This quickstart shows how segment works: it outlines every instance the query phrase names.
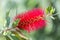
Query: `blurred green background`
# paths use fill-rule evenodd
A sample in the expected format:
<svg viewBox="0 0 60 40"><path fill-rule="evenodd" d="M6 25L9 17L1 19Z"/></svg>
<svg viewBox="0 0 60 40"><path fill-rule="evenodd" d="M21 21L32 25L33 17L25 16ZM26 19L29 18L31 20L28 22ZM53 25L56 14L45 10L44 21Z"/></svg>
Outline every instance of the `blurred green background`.
<svg viewBox="0 0 60 40"><path fill-rule="evenodd" d="M28 34L29 33L23 32L23 33L26 37L28 37L30 40L60 40L60 0L0 0L0 33L2 32L2 30L6 29L6 25L8 27L8 26L11 27L12 20L14 16L16 16L18 14L34 8L37 8L40 7L40 8L46 9L49 6L51 5L52 7L55 8L55 11L54 14L57 14L57 15L53 16L55 19L52 19L51 17L47 17L46 20L48 20L49 22L48 21L46 27L43 29L42 30L39 30L31 33L32 33ZM6 37L0 34L0 40L9 40L9 39L6 39ZM13 37L11 36L10 40L21 40L15 37ZM9 33L8 33L9 34ZM12 38L12 39L11 39ZM21 39L22 40L22 39Z"/></svg>

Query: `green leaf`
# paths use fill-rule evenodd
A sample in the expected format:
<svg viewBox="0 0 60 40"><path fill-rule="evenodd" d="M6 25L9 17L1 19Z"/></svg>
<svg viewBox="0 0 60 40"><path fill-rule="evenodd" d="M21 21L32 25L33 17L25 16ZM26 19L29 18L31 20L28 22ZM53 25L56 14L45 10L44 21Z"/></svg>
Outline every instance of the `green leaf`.
<svg viewBox="0 0 60 40"><path fill-rule="evenodd" d="M48 13L53 14L55 12L55 8L54 8L50 5L46 10L47 15Z"/></svg>
<svg viewBox="0 0 60 40"><path fill-rule="evenodd" d="M55 8L54 8L50 5L46 10L47 15L51 17L53 19L55 19L53 16L54 11L55 13Z"/></svg>
<svg viewBox="0 0 60 40"><path fill-rule="evenodd" d="M10 11L9 9L6 13L6 21L7 21L6 25L8 28L10 21L10 16L9 15Z"/></svg>
<svg viewBox="0 0 60 40"><path fill-rule="evenodd" d="M52 16L49 16L54 20L56 19Z"/></svg>
<svg viewBox="0 0 60 40"><path fill-rule="evenodd" d="M50 11L51 14L55 12L55 8L52 7L52 9Z"/></svg>
<svg viewBox="0 0 60 40"><path fill-rule="evenodd" d="M17 19L13 22L12 26L15 27L17 26L20 20L21 19Z"/></svg>

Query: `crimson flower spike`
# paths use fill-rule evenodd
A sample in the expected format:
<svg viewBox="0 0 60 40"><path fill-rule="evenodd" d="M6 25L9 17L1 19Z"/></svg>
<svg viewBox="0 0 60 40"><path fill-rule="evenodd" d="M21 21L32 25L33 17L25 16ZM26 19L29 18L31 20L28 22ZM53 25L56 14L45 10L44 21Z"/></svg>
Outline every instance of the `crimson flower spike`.
<svg viewBox="0 0 60 40"><path fill-rule="evenodd" d="M20 19L18 25L16 26L20 29L26 30L28 32L35 31L33 30L43 29L46 24L45 20L44 19L44 10L43 10L39 8L35 8L33 9L21 14L17 14L19 15L15 16L15 20L18 19Z"/></svg>

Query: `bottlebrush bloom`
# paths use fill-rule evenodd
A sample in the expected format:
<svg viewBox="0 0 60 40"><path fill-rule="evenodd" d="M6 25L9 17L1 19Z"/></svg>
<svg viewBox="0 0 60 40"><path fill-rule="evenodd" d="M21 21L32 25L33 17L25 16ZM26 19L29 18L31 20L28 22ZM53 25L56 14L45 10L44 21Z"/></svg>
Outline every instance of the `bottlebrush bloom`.
<svg viewBox="0 0 60 40"><path fill-rule="evenodd" d="M20 29L26 30L28 32L34 31L35 30L42 29L45 25L46 24L44 18L44 11L42 9L36 8L34 9L33 9L21 14L19 14L15 17L15 21L16 19L20 19L18 25L16 26Z"/></svg>

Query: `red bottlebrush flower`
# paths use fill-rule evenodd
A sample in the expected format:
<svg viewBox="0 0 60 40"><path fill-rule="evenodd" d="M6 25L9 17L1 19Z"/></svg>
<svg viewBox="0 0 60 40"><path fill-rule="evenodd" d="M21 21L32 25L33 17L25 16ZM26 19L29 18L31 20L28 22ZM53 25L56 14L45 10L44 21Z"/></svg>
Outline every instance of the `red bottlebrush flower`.
<svg viewBox="0 0 60 40"><path fill-rule="evenodd" d="M32 10L30 10L22 14L18 14L15 18L16 21L16 19L20 19L20 20L17 26L20 30L21 29L28 31L28 32L36 30L41 29L45 26L44 13L44 11L42 9L36 8Z"/></svg>

